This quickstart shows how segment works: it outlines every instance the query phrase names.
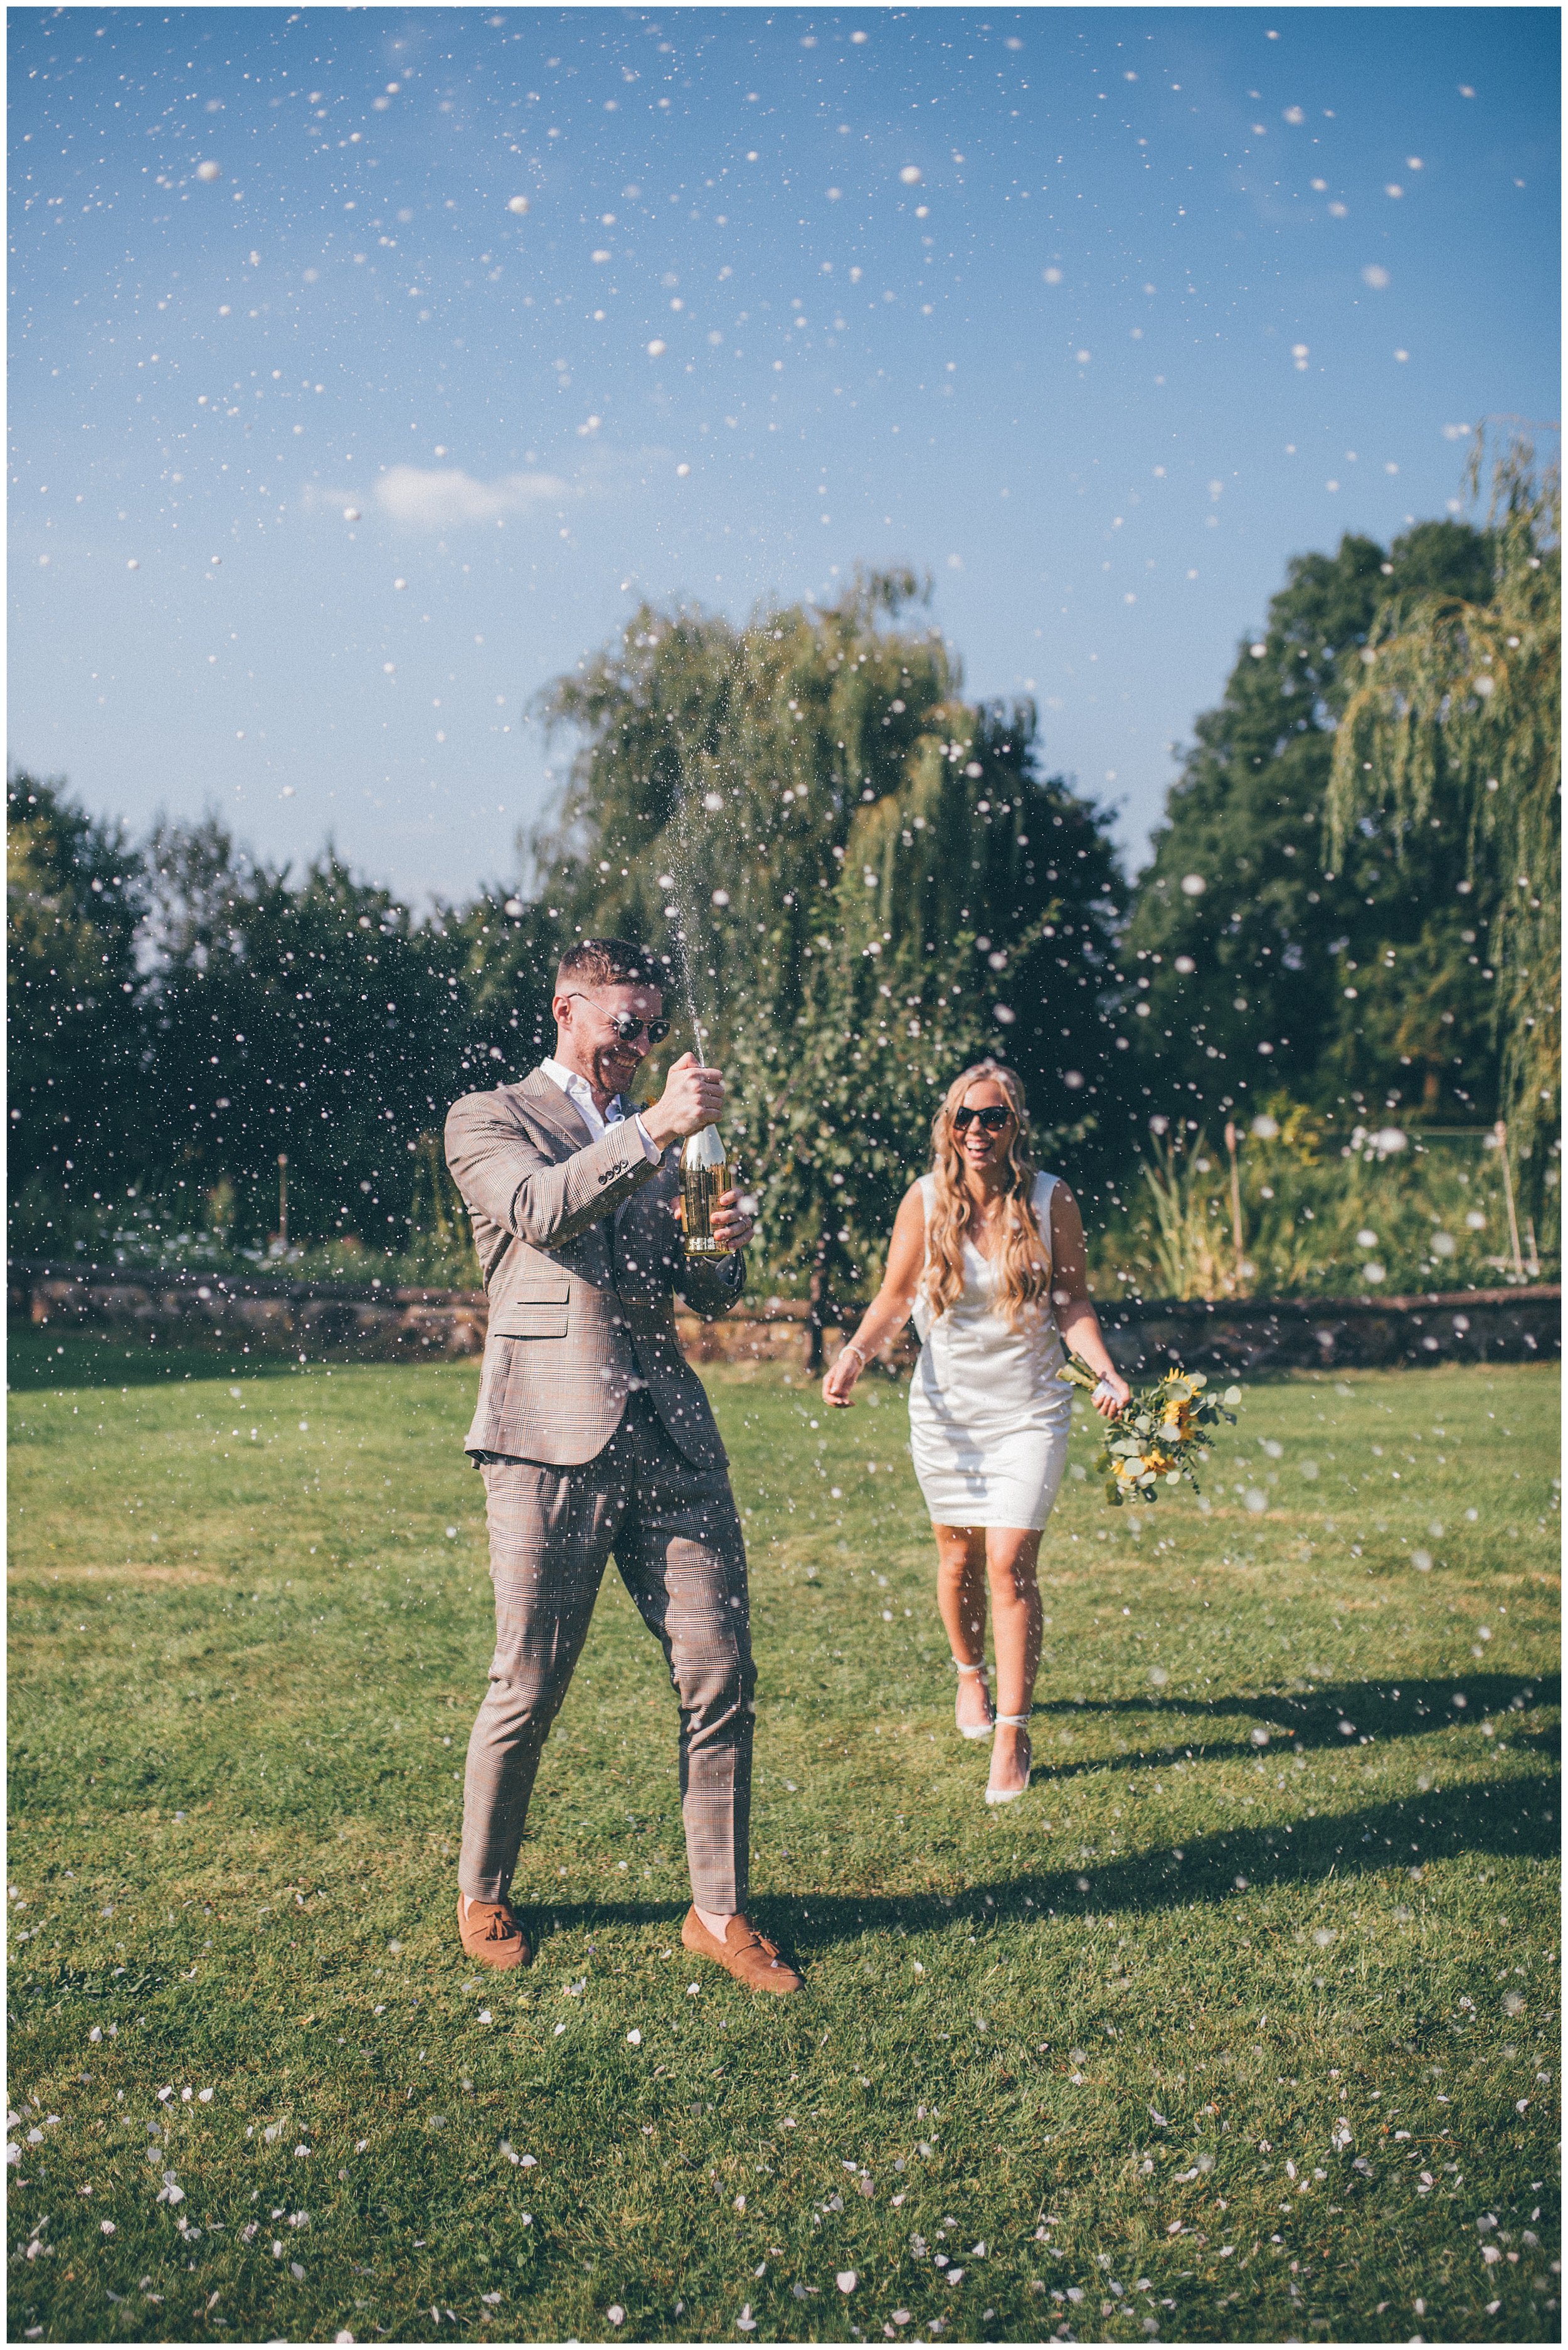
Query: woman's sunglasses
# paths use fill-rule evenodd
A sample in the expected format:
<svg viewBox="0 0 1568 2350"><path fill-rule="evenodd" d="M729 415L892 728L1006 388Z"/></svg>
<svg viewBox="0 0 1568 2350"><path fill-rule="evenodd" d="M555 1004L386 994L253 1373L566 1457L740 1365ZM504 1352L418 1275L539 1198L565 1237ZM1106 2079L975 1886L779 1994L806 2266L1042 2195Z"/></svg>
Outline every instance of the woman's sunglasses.
<svg viewBox="0 0 1568 2350"><path fill-rule="evenodd" d="M671 1023L661 1018L646 1022L628 1013L607 1014L604 1015L608 1019L618 1039L627 1043L636 1043L646 1032L649 1046L657 1046L670 1034ZM585 1000L591 1000L582 996L580 991L568 991Z"/></svg>
<svg viewBox="0 0 1568 2350"><path fill-rule="evenodd" d="M976 1109L962 1106L952 1113L952 1125L957 1133L963 1134L971 1122L977 1121L985 1132L992 1134L1001 1132L1012 1118L1013 1113L1008 1108L998 1105Z"/></svg>

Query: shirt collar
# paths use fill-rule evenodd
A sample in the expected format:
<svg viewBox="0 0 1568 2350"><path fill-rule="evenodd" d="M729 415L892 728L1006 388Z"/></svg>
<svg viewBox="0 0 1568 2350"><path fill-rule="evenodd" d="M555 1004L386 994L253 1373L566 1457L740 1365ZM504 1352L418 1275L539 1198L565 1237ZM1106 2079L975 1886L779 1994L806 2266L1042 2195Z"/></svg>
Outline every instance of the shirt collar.
<svg viewBox="0 0 1568 2350"><path fill-rule="evenodd" d="M625 1097L618 1094L611 1097L605 1111L599 1112L594 1101L592 1087L579 1073L569 1069L551 1056L546 1056L540 1065L541 1072L553 1083L580 1109L586 1107L603 1124L616 1124L627 1115Z"/></svg>

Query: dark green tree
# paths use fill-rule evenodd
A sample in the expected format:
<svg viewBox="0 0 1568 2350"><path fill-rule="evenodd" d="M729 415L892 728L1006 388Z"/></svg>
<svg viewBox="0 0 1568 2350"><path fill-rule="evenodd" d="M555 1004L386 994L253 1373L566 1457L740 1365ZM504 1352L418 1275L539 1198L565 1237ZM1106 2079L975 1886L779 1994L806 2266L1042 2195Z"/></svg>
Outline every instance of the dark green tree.
<svg viewBox="0 0 1568 2350"><path fill-rule="evenodd" d="M212 820L192 830L163 829L151 847L149 1113L161 1138L171 1180L196 1197L233 1185L242 1233L259 1237L276 1226L279 1153L287 1159L291 1239L322 1241L350 1234L383 1249L406 1245L420 1137L439 1130L449 1102L475 1079L460 942L441 922L421 924L388 892L356 879L329 850L293 883L287 872L250 863Z"/></svg>
<svg viewBox="0 0 1568 2350"><path fill-rule="evenodd" d="M7 789L7 983L10 1163L16 1238L33 1249L52 1247L65 1214L138 1181L158 1159L157 1137L149 1128L140 1096L141 1033L135 938L144 908L142 860L118 824L91 817L70 802L60 784L17 772Z"/></svg>
<svg viewBox="0 0 1568 2350"><path fill-rule="evenodd" d="M1140 1079L1156 1108L1213 1118L1279 1088L1329 1107L1341 1097L1383 1115L1469 1117L1490 1114L1497 1090L1496 1054L1488 1038L1484 961L1468 882L1467 814L1453 795L1438 792L1401 843L1377 812L1345 827L1331 857L1324 829L1336 724L1363 676L1382 613L1430 594L1484 595L1493 562L1490 538L1459 522L1421 524L1388 548L1347 535L1335 555L1295 558L1262 632L1241 645L1220 705L1199 719L1145 874L1125 946L1128 1016ZM1415 997L1437 1008L1423 1019Z"/></svg>

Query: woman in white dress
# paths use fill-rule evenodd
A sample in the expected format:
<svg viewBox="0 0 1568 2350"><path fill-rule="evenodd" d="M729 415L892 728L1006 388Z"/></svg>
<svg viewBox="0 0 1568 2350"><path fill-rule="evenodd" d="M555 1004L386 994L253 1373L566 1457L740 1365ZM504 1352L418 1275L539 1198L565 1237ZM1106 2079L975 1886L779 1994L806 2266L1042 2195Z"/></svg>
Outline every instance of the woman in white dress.
<svg viewBox="0 0 1568 2350"><path fill-rule="evenodd" d="M1041 1649L1041 1602L1035 1575L1039 1544L1066 1461L1073 1389L1057 1377L1067 1347L1101 1375L1091 1401L1108 1419L1130 1394L1109 1357L1087 1290L1084 1232L1078 1207L1064 1181L1033 1167L1023 1088L1008 1068L987 1060L963 1071L950 1087L933 1123L933 1168L907 1191L896 1220L881 1289L822 1383L826 1403L845 1407L866 1364L913 1315L922 1343L909 1399L913 1464L937 1536L939 1604L959 1675L956 1724L966 1739L994 1735L987 1804L1012 1801L1029 1786L1031 1751L1027 1726ZM986 1690L985 1625L988 1582L994 1624L997 1711Z"/></svg>

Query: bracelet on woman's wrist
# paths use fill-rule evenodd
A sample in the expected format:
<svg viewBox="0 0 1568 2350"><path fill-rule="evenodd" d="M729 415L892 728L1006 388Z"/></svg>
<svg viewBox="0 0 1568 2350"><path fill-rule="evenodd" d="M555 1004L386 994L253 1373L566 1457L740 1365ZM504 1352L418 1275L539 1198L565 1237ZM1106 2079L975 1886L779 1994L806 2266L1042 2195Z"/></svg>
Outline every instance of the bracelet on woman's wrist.
<svg viewBox="0 0 1568 2350"><path fill-rule="evenodd" d="M847 1342L841 1347L841 1355L853 1354L858 1358L862 1370L866 1367L867 1358L863 1349L855 1342Z"/></svg>

